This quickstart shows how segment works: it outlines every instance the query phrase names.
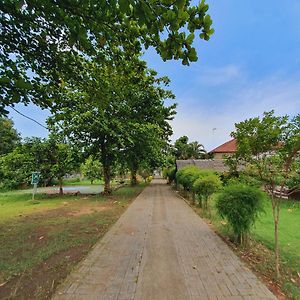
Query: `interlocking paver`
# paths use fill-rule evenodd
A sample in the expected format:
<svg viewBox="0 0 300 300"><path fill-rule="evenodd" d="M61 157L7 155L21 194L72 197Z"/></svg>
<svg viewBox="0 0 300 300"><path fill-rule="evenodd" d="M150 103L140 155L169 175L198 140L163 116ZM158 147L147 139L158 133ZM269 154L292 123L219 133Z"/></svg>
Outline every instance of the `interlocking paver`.
<svg viewBox="0 0 300 300"><path fill-rule="evenodd" d="M161 180L155 180L132 204L119 220L94 248L83 262L72 272L63 285L59 287L53 298L54 300L81 299L148 300L177 300L188 299L192 300L211 299L277 299L239 259L228 247L184 201Z"/></svg>

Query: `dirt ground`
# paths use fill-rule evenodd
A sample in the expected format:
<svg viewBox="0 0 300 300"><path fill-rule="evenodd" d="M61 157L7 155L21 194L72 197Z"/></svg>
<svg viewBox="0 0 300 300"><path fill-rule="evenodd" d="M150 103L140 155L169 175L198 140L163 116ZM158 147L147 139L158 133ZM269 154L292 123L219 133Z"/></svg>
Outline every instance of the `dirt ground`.
<svg viewBox="0 0 300 300"><path fill-rule="evenodd" d="M32 227L29 234L17 243L16 247L11 249L7 256L9 255L12 263L18 264L26 252L31 251L33 257L37 252L52 251L49 257L17 274L9 275L9 279L0 269L0 299L50 299L57 285L68 275L75 265L84 258L93 246L109 229L113 223L115 223L131 202L138 195L136 194L128 198L108 197L107 201L90 201L90 196L81 196L82 200L79 204L64 202L62 207L54 209L42 211L33 214L21 216L18 221L11 224L0 225L2 233L0 243L5 242L5 238L9 243L13 243L12 239L18 239L19 229L26 227ZM62 243L66 243L65 249L51 249L51 244L58 241L54 239L60 239Z"/></svg>

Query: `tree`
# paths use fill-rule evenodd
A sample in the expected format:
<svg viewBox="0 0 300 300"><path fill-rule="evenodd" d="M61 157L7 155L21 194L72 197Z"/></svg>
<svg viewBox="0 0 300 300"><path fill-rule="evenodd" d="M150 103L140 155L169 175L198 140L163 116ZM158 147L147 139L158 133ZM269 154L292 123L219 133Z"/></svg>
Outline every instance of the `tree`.
<svg viewBox="0 0 300 300"><path fill-rule="evenodd" d="M6 117L0 117L0 155L6 154L10 152L20 143L21 139L19 133L14 128L14 124L12 120Z"/></svg>
<svg viewBox="0 0 300 300"><path fill-rule="evenodd" d="M131 130L129 134L129 139L124 143L126 144L122 153L124 154L120 156L120 160L123 161L130 171L131 175L131 184L136 186L137 182L137 175L138 171L147 170L153 170L161 164L163 158L162 151L164 140L160 133L160 128L154 125L149 122L145 123L140 123L135 126L131 123Z"/></svg>
<svg viewBox="0 0 300 300"><path fill-rule="evenodd" d="M52 135L49 139L43 139L34 137L25 139L23 143L21 144L11 152L1 157L0 178L3 185L8 188L17 188L23 185L28 185L30 182L32 172L36 171L40 172L40 180L46 186L50 184L55 177L59 180L60 189L60 193L63 194L62 183L63 176L73 171L77 167L78 155L72 148L70 145L62 142Z"/></svg>
<svg viewBox="0 0 300 300"><path fill-rule="evenodd" d="M136 169L137 158L146 157L141 154L149 136L148 131L152 130L162 131L164 135L171 130L167 122L174 113L174 105L166 108L163 103L167 97L172 97L172 93L159 86L166 82L166 78L156 78L156 71L145 69L135 69L136 62L130 60L127 64L107 66L93 62L88 64L90 75L85 83L86 87L81 90L81 86L77 86L75 81L73 88L65 87L65 105L57 108L55 115L49 121L49 125L55 127L62 132L74 143L87 154L98 157L103 167L104 187L104 193L109 194L111 190L110 182L117 164L125 158L131 157L126 161L133 172ZM160 132L155 137L161 136ZM139 147L134 146L139 143Z"/></svg>
<svg viewBox="0 0 300 300"><path fill-rule="evenodd" d="M184 159L182 160L191 159L195 159L204 158L206 152L203 145L199 143L196 141L189 143L188 144L188 140L189 140L187 136L182 136L175 141L174 148L174 156L178 159Z"/></svg>
<svg viewBox="0 0 300 300"><path fill-rule="evenodd" d="M18 188L24 185L28 185L30 182L32 167L33 162L32 157L23 151L21 146L19 146L12 151L4 155L0 156L0 187L8 189L13 189Z"/></svg>
<svg viewBox="0 0 300 300"><path fill-rule="evenodd" d="M246 162L252 166L252 174L261 180L265 189L269 194L271 198L274 225L275 251L276 274L279 276L279 248L278 233L280 210L280 198L276 196L276 190L279 188L281 194L286 186L288 180L299 160L300 144L300 115L296 116L290 122L288 116L278 117L274 115L274 111L264 113L262 118L251 118L235 125L236 130L230 134L237 139L237 158L242 162Z"/></svg>
<svg viewBox="0 0 300 300"><path fill-rule="evenodd" d="M132 109L128 110L128 119L135 121L128 123L130 127L127 131L128 137L125 141L125 145L121 159L125 161L131 173L131 178L132 184L136 184L136 175L139 170L144 169L153 170L162 165L165 156L164 149L167 145L168 139L172 131L170 126L167 121L173 118L174 110L175 106L165 107L162 99L174 97L173 95L167 91L159 90L154 86L141 92L140 88L137 89L138 93L130 96L130 99L135 99L135 101L130 103Z"/></svg>
<svg viewBox="0 0 300 300"><path fill-rule="evenodd" d="M51 148L47 146L46 140L39 138L34 137L32 138L27 138L17 147L11 152L7 154L2 157L2 181L6 187L11 188L17 188L24 185L28 185L30 182L31 173L35 171L40 171L40 182L43 182L45 186L51 182L53 178L51 168L53 153Z"/></svg>
<svg viewBox="0 0 300 300"><path fill-rule="evenodd" d="M164 178L167 178L168 180L168 184L172 184L173 180L174 182L176 178L176 171L177 171L175 166L169 166L165 168L164 168L163 172Z"/></svg>
<svg viewBox="0 0 300 300"><path fill-rule="evenodd" d="M25 153L30 159L30 165L29 171L30 173L36 171L40 172L40 181L45 187L52 183L54 177L52 173L51 167L55 162L55 153L53 148L53 143L48 141L49 140L36 137L26 138L23 142L19 150L21 152Z"/></svg>
<svg viewBox="0 0 300 300"><path fill-rule="evenodd" d="M205 151L204 146L196 141L195 141L188 144L188 154L189 158L193 159L197 159L204 158L206 153L206 149Z"/></svg>
<svg viewBox="0 0 300 300"><path fill-rule="evenodd" d="M181 169L177 171L176 175L176 179L178 184L182 185L185 191L192 191L194 182L201 176L203 176L203 175L205 171L204 171L199 168L195 166L186 166Z"/></svg>
<svg viewBox="0 0 300 300"><path fill-rule="evenodd" d="M91 181L91 184L93 184L94 180L100 179L103 175L101 163L100 164L99 160L95 159L91 156L89 156L81 166L81 171L84 177L85 177Z"/></svg>
<svg viewBox="0 0 300 300"><path fill-rule="evenodd" d="M174 146L174 155L176 158L177 159L187 159L188 157L188 137L186 136L182 136L175 141Z"/></svg>
<svg viewBox="0 0 300 300"><path fill-rule="evenodd" d="M63 195L63 177L75 170L78 165L78 158L74 151L69 144L63 143L56 140L50 139L48 144L51 148L51 154L52 158L51 167L50 171L53 177L57 178L59 182L59 194Z"/></svg>
<svg viewBox="0 0 300 300"><path fill-rule="evenodd" d="M21 1L5 0L0 3L2 37L0 55L1 96L3 100L0 106L0 113L7 113L4 107L20 102L27 103L32 102L43 107L51 107L54 102L63 101L56 92L63 84L73 78L80 80L81 67L76 58L80 57L90 61L122 61L130 60L133 55L139 53L143 48L154 47L163 60L180 59L184 65L197 60L197 54L193 44L196 33L201 39L208 40L213 33L211 17L207 14L208 6L203 0L197 6L193 6L190 0L182 1L124 0L109 1L97 0L74 2L42 0L38 1ZM56 97L54 101L49 97L53 92Z"/></svg>

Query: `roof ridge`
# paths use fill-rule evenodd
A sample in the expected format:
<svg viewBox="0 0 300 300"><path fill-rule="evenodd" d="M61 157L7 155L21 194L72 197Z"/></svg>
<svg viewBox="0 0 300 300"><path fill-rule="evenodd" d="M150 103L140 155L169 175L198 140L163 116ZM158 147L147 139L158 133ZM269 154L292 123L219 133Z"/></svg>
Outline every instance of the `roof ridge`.
<svg viewBox="0 0 300 300"><path fill-rule="evenodd" d="M234 138L224 143L210 151L209 153L222 152L236 152L237 148L236 143L236 139Z"/></svg>

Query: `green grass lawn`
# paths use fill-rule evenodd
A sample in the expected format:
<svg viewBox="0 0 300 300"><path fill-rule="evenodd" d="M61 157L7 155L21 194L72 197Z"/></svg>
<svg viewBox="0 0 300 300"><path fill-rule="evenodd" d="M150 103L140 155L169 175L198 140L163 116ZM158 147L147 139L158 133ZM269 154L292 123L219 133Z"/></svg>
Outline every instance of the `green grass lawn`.
<svg viewBox="0 0 300 300"><path fill-rule="evenodd" d="M89 180L81 180L78 178L72 178L63 180L63 188L65 193L75 192L78 190L83 194L88 194L99 193L103 190L104 184L103 180L95 180L92 185ZM32 194L33 186L28 186L26 189L10 191L0 190L0 195L9 195L13 194L15 195L27 193L28 194ZM37 193L48 193L46 192L53 193L58 192L59 188L58 184L46 187L40 186L37 189ZM120 185L120 180L112 180L110 185L114 188ZM130 184L130 180L121 180L127 184ZM79 188L82 187L82 189Z"/></svg>
<svg viewBox="0 0 300 300"><path fill-rule="evenodd" d="M63 181L63 185L65 186L80 185L91 185L91 181L86 179L81 180L77 179L69 178L71 179L66 179ZM103 185L104 183L104 181L102 180L94 180L93 183L93 185L99 185L99 184Z"/></svg>
<svg viewBox="0 0 300 300"><path fill-rule="evenodd" d="M45 210L53 209L63 205L63 202L67 199L70 204L73 201L77 201L79 198L75 196L71 197L69 196L61 197L49 195L41 194L36 194L34 202L32 199L32 194L19 191L13 191L11 192L0 193L0 224L6 222L7 220L19 218L26 215Z"/></svg>
<svg viewBox="0 0 300 300"><path fill-rule="evenodd" d="M282 263L286 264L300 272L300 202L291 200L282 200L280 213L279 236L279 240ZM274 224L272 212L271 202L269 199L265 199L264 208L264 212L260 214L259 218L252 229L251 234L255 239L264 243L269 248L273 250L274 248ZM218 229L224 234L230 234L231 231L229 227L223 225L222 219L218 215L215 208L215 202L213 198L211 201L211 219Z"/></svg>
<svg viewBox="0 0 300 300"><path fill-rule="evenodd" d="M279 230L279 243L280 251L281 269L283 274L282 279L284 292L292 299L300 299L300 201L283 200L281 204ZM261 215L259 220L256 223L252 231L254 238L264 244L270 249L274 250L274 225L270 200L265 205L265 213Z"/></svg>
<svg viewBox="0 0 300 300"><path fill-rule="evenodd" d="M107 232L110 227L120 216L133 199L144 189L145 183L134 187L126 186L116 190L111 196L93 195L80 195L76 196L68 195L61 196L40 194L36 195L35 201L31 201L31 195L20 191L0 193L0 299L49 299L57 285L86 254L95 243Z"/></svg>
<svg viewBox="0 0 300 300"><path fill-rule="evenodd" d="M281 207L280 215L279 232L279 239L281 255L282 262L287 264L294 268L300 272L300 202L294 201L288 200L290 201L283 200ZM253 233L256 239L261 241L270 248L273 249L274 247L274 225L272 213L271 202L267 201L265 207L265 213L261 215L259 221L255 225L253 229Z"/></svg>

